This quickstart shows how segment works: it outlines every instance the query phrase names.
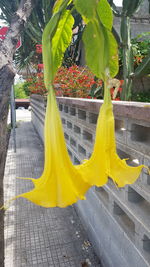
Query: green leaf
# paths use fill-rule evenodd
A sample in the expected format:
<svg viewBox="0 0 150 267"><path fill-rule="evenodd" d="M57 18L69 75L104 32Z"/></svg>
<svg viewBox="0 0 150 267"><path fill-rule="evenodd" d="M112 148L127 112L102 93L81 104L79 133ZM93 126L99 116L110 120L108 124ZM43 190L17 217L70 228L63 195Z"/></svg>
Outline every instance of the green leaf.
<svg viewBox="0 0 150 267"><path fill-rule="evenodd" d="M113 15L112 10L107 0L100 0L100 1L97 6L97 10L99 17L101 21L104 26L105 27L109 30L113 29L112 28L113 22Z"/></svg>
<svg viewBox="0 0 150 267"><path fill-rule="evenodd" d="M54 5L53 9L53 13L59 12L58 11L60 7L64 1L65 0L57 0ZM70 4L70 2L73 0L71 0L67 3Z"/></svg>
<svg viewBox="0 0 150 267"><path fill-rule="evenodd" d="M132 40L137 41L137 40L142 38L145 37L143 38L148 37L149 39L150 33L150 32L142 32L142 33L133 38Z"/></svg>
<svg viewBox="0 0 150 267"><path fill-rule="evenodd" d="M53 8L53 13L56 13L59 9L59 8L61 5L63 1L64 0L56 0L56 1Z"/></svg>
<svg viewBox="0 0 150 267"><path fill-rule="evenodd" d="M111 77L115 77L117 74L119 70L118 57L118 46L117 42L115 38L111 32L107 31L109 43L109 61L108 66L110 74Z"/></svg>
<svg viewBox="0 0 150 267"><path fill-rule="evenodd" d="M119 67L118 60L118 47L117 42L111 31L107 30L106 28L102 26L104 38L104 59L105 73L108 72L107 76L108 75L111 75L109 76L114 77L118 72Z"/></svg>
<svg viewBox="0 0 150 267"><path fill-rule="evenodd" d="M38 29L29 21L27 25L27 27L31 33L32 35L33 33L33 35L37 40L39 43L41 40L42 35L40 30L36 30Z"/></svg>
<svg viewBox="0 0 150 267"><path fill-rule="evenodd" d="M88 66L94 74L98 77L102 79L104 78L104 38L102 30L98 23L95 21L88 23L83 34L83 41L85 46L86 62Z"/></svg>
<svg viewBox="0 0 150 267"><path fill-rule="evenodd" d="M59 30L58 25L61 26L60 23L60 18L62 22L62 14L65 14L65 9L68 13L69 11L66 10L66 8L68 4L69 0L64 0L60 7L58 12L54 13L50 20L46 26L43 33L42 38L42 46L43 54L42 52L43 57L44 67L44 82L47 89L48 91L51 86L53 82L53 80L55 76L57 62L57 60L55 65L55 60L54 55L52 49L52 41L54 46L55 40L55 34L57 37ZM60 47L60 51L61 53L61 49ZM57 36L56 34L57 32Z"/></svg>
<svg viewBox="0 0 150 267"><path fill-rule="evenodd" d="M99 1L100 0L86 0L86 2L85 4L85 0L75 0L75 6L77 10L81 15L82 16L87 17L85 18L92 20L90 19L94 19L96 15L96 8Z"/></svg>
<svg viewBox="0 0 150 267"><path fill-rule="evenodd" d="M60 13L58 12L53 15L48 23L45 28L42 37L42 53L44 65L44 79L45 85L48 91L50 85L52 82L54 78L53 69L53 61L52 54L51 41L56 31L58 23L59 23L60 15Z"/></svg>
<svg viewBox="0 0 150 267"><path fill-rule="evenodd" d="M88 23L83 34L83 39L85 47L86 57L86 61L88 66L95 75L99 78L103 80L105 79L106 73L107 72L112 77L114 77L118 72L118 50L117 43L112 33L108 30L100 23L99 24L96 20Z"/></svg>
<svg viewBox="0 0 150 267"><path fill-rule="evenodd" d="M65 10L58 24L57 30L52 40L52 52L54 65L53 66L53 72L55 76L55 74L59 66L61 65L63 58L65 50L66 50L70 43L72 38L72 28L74 23L74 19L69 10Z"/></svg>

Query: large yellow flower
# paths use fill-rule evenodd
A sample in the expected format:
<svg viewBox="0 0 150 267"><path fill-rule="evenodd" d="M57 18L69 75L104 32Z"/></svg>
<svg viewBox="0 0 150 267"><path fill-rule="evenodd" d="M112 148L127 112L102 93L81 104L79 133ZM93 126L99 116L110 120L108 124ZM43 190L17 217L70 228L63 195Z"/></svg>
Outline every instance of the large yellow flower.
<svg viewBox="0 0 150 267"><path fill-rule="evenodd" d="M114 125L113 107L111 101L108 80L109 74L114 77L118 71L117 48L116 42L111 32L112 22L112 12L106 0L93 2L92 8L96 8L94 14L98 14L96 18L90 15L83 39L85 43L87 63L94 73L96 75L104 80L104 102L100 110L97 125L94 149L90 159L86 160L80 165L74 166L69 157L64 137L63 130L54 92L52 85L56 72L62 61L64 51L71 41L72 32L72 28L74 21L70 11L66 8L70 1L67 0L63 1L57 1L59 11L55 13L46 27L43 34L43 52L44 74L45 85L48 91L47 105L45 121L45 161L43 175L37 179L30 178L34 184L34 189L15 198L24 197L36 204L45 207L65 207L74 203L79 199L85 199L85 195L88 189L93 185L102 186L107 183L108 177L111 177L116 184L120 187L135 182L139 175L141 170L144 166L132 167L127 165L125 160L121 160L116 153L116 149ZM80 10L79 6L81 1L76 0L80 11L86 11L84 4ZM103 9L108 10L107 14L109 15L108 20L103 14Z"/></svg>
<svg viewBox="0 0 150 267"><path fill-rule="evenodd" d="M45 124L45 162L43 174L39 179L35 179L31 178L34 184L34 189L29 192L20 195L17 197L24 197L33 202L44 207L65 207L74 203L80 199L85 199L86 192L92 185L101 186L107 183L108 176L111 177L118 186L123 187L124 185L133 183L138 177L143 166L133 167L127 165L125 161L120 159L116 153L116 148L114 132L114 118L109 90L106 86L105 91L104 103L101 108L97 124L96 134L96 138L93 152L90 159L83 162L83 164L73 166L68 153L63 132L60 116L52 87L48 96Z"/></svg>

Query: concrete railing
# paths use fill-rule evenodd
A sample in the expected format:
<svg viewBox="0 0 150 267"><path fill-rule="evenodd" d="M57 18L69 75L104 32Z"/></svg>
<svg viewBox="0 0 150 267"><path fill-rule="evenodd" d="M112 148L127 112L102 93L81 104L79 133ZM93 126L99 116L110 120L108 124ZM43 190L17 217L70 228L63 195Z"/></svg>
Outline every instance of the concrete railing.
<svg viewBox="0 0 150 267"><path fill-rule="evenodd" d="M117 188L110 179L104 187L94 187L89 190L85 201L78 201L76 206L82 220L89 234L89 238L94 246L97 253L101 259L104 266L115 267L146 267L150 266L150 177L145 169L135 184L127 186L123 188ZM130 102L114 102L115 128L118 153L122 158L129 158L128 163L134 166L138 164L144 164L150 166L150 104ZM100 106L102 105L102 101L94 100L67 98L58 98L58 103L61 114L68 151L74 164L79 164L84 158L88 158L91 155L95 133L96 122ZM43 127L45 112L45 104L43 100L40 96L33 95L31 98L32 112L32 120L35 127L43 140Z"/></svg>

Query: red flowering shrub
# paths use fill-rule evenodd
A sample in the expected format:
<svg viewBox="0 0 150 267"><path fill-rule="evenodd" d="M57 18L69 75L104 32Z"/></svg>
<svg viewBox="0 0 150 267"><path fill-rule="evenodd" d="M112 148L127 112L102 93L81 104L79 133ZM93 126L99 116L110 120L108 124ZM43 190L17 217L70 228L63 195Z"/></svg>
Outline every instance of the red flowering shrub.
<svg viewBox="0 0 150 267"><path fill-rule="evenodd" d="M56 75L54 82L54 86L56 94L56 96L74 97L83 98L97 98L97 94L95 95L94 95L90 92L93 87L97 90L95 91L101 90L102 92L102 81L99 79L94 79L94 76L90 70L85 67L81 67L74 65L72 67L68 68L64 67L60 67ZM40 72L27 79L29 90L31 94L35 94L46 95L47 91L44 84L44 73ZM120 83L120 87L118 89L115 100L120 100L120 94L122 90L122 86L123 82L121 79ZM113 100L113 95L115 88L115 87L110 90L112 98Z"/></svg>
<svg viewBox="0 0 150 267"><path fill-rule="evenodd" d="M37 44L36 47L36 53L41 54L42 52L42 45L41 44Z"/></svg>
<svg viewBox="0 0 150 267"><path fill-rule="evenodd" d="M145 56L139 55L141 56L134 56L134 65L138 65L137 66L143 61L144 57Z"/></svg>
<svg viewBox="0 0 150 267"><path fill-rule="evenodd" d="M54 82L55 87L57 88L56 93L56 95L68 96L69 97L90 98L90 96L89 96L91 88L93 84L97 84L97 86L103 83L100 80L96 81L94 79L94 75L85 67L81 67L74 65L69 68L62 67L60 68L59 69L56 75Z"/></svg>
<svg viewBox="0 0 150 267"><path fill-rule="evenodd" d="M27 80L29 83L29 90L31 94L38 94L43 95L47 94L47 91L44 84L44 76L42 72L38 73L27 79Z"/></svg>

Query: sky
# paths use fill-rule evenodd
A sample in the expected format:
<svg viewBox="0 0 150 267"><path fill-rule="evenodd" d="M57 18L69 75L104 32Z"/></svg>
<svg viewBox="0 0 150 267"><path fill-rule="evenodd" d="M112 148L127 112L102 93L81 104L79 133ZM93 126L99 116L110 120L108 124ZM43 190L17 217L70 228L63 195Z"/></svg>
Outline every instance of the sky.
<svg viewBox="0 0 150 267"><path fill-rule="evenodd" d="M114 2L116 5L117 6L122 6L122 0L114 0Z"/></svg>
<svg viewBox="0 0 150 267"><path fill-rule="evenodd" d="M7 26L6 23L2 20L0 20L0 27Z"/></svg>
<svg viewBox="0 0 150 267"><path fill-rule="evenodd" d="M0 27L6 26L6 25L3 20L0 19ZM1 14L1 10L0 8L0 12Z"/></svg>

